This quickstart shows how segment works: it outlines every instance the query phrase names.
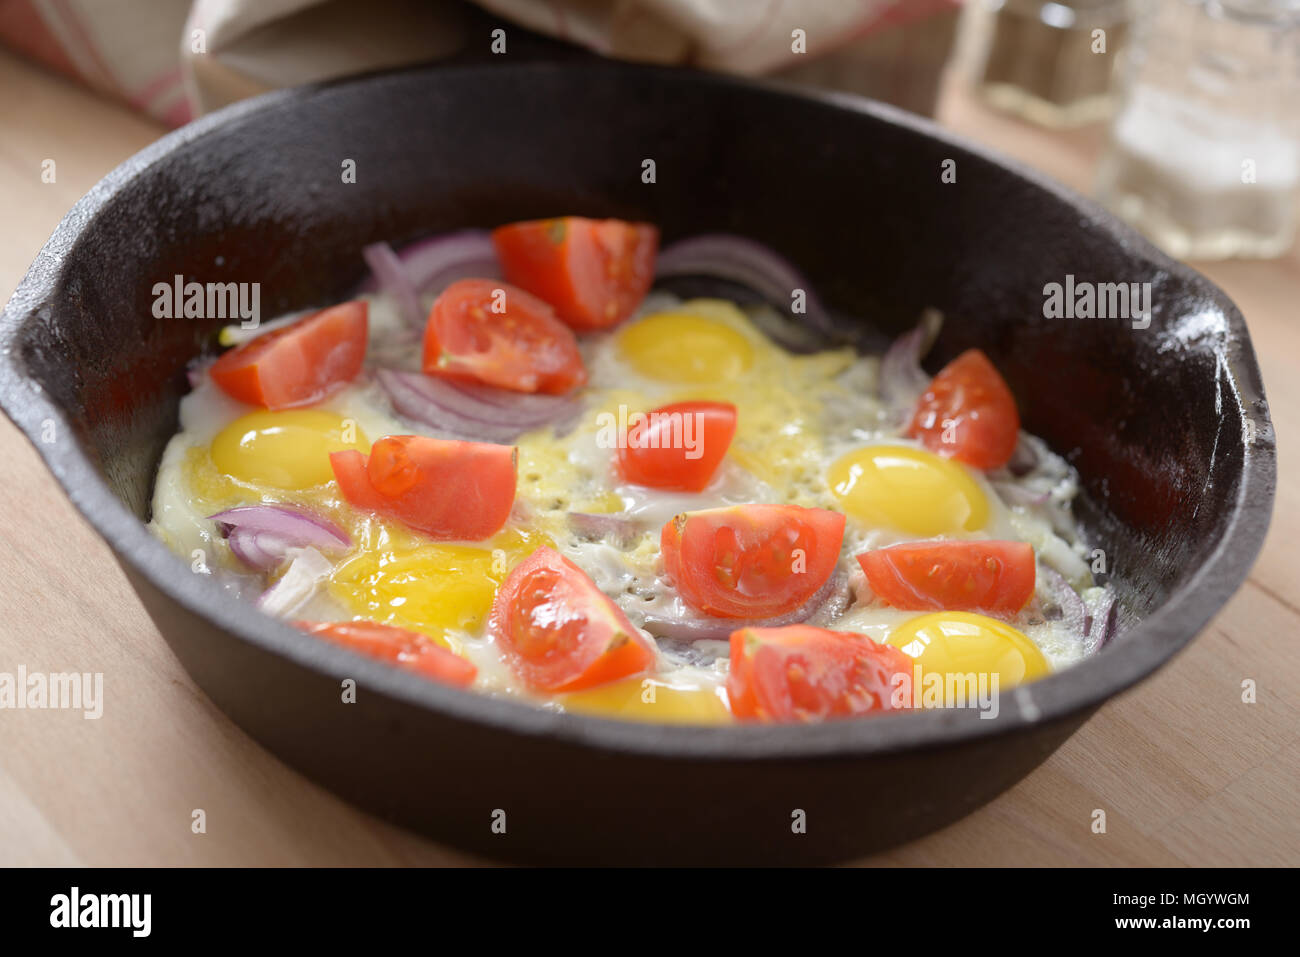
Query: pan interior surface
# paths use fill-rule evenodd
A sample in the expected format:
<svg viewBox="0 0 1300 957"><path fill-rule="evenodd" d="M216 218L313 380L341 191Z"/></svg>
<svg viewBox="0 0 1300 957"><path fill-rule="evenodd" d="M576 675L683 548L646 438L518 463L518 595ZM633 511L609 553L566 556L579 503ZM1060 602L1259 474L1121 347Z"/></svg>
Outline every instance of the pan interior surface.
<svg viewBox="0 0 1300 957"><path fill-rule="evenodd" d="M222 633L323 675L360 674L395 701L449 715L458 726L485 726L644 756L735 761L898 752L1058 721L1072 728L1102 700L1147 674L1185 644L1244 578L1267 524L1273 481L1272 431L1241 314L1210 282L1165 257L1091 205L890 109L837 98L801 95L696 73L610 63L541 64L413 70L282 93L245 103L171 135L109 176L68 216L4 312L4 406L34 441L49 419L70 430L73 441L38 447L79 508L113 545L153 614L212 622ZM155 319L153 287L175 279L259 284L262 316L337 302L362 276L361 246L556 214L620 217L657 223L666 241L708 232L734 232L769 245L798 265L855 338L876 344L910 326L927 306L945 314L944 329L927 364L931 371L969 346L988 352L1017 397L1024 424L1077 467L1084 483L1080 517L1120 597L1125 633L1094 659L1034 686L1032 703L1009 700L997 722L930 713L815 728L683 730L543 714L438 688L354 659L228 602L144 530L156 465L175 428L187 361L215 346L222 319ZM1144 329L1130 317L1063 319L1045 314L1045 287L1150 283L1150 323ZM1053 748L1039 738L1033 753L1010 762L1003 777L1024 773ZM181 657L220 673L220 648ZM957 180L940 174L954 160Z"/></svg>

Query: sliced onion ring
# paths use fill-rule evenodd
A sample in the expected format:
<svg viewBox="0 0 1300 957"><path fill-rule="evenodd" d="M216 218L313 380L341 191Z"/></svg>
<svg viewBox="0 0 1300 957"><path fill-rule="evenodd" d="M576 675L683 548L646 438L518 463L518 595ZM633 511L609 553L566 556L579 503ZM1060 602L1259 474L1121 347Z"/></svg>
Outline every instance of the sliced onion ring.
<svg viewBox="0 0 1300 957"><path fill-rule="evenodd" d="M578 403L574 397L518 392L486 385L464 382L449 383L463 395L485 407L481 410L485 416L493 416L496 410L505 410L512 421L527 422L538 425L553 421L572 412Z"/></svg>
<svg viewBox="0 0 1300 957"><path fill-rule="evenodd" d="M1108 588L1096 603L1095 608L1089 609L1085 616L1085 655L1091 655L1100 650L1113 636L1117 622L1118 605L1112 592Z"/></svg>
<svg viewBox="0 0 1300 957"><path fill-rule="evenodd" d="M404 418L461 439L503 443L511 442L528 429L524 426L502 422L495 423L468 415L461 407L461 394L445 383L419 373L390 369L380 369L375 371L377 380L392 403L395 411Z"/></svg>
<svg viewBox="0 0 1300 957"><path fill-rule="evenodd" d="M290 617L297 613L315 594L320 585L332 573L333 565L321 553L310 547L291 550L292 561L282 578L263 593L257 600L258 607L266 613L278 617Z"/></svg>
<svg viewBox="0 0 1300 957"><path fill-rule="evenodd" d="M502 279L503 274L488 232L480 230L464 230L419 241L403 248L399 255L417 290L422 294L439 293L454 281L467 278Z"/></svg>
<svg viewBox="0 0 1300 957"><path fill-rule="evenodd" d="M932 379L921 367L921 361L937 337L942 321L942 315L931 308L924 312L916 327L898 336L893 342L882 358L880 370L880 390L882 399L890 410L892 418L902 426L911 419L917 401Z"/></svg>
<svg viewBox="0 0 1300 957"><path fill-rule="evenodd" d="M712 276L739 283L756 292L785 315L789 315L794 291L803 290L805 310L802 321L828 336L835 332L828 314L806 279L792 263L765 245L737 235L720 233L703 235L676 241L660 251L656 264L656 278L691 276Z"/></svg>
<svg viewBox="0 0 1300 957"><path fill-rule="evenodd" d="M1035 447L1026 439L1026 435L1022 432L1019 440L1006 467L1014 476L1022 477L1037 468L1040 462L1039 454Z"/></svg>
<svg viewBox="0 0 1300 957"><path fill-rule="evenodd" d="M616 514L607 514L576 512L568 512L567 522L571 530L576 534L590 540L606 540L623 549L632 545L644 530L645 526L635 520Z"/></svg>
<svg viewBox="0 0 1300 957"><path fill-rule="evenodd" d="M362 251L363 257L371 269L378 291L392 298L405 324L412 329L423 329L426 318L422 311L416 286L402 261L387 243L379 242L364 247Z"/></svg>
<svg viewBox="0 0 1300 957"><path fill-rule="evenodd" d="M1087 611L1084 601L1063 576L1049 565L1040 562L1037 569L1040 602L1045 619L1063 621L1072 636L1081 642L1086 641L1087 629Z"/></svg>
<svg viewBox="0 0 1300 957"><path fill-rule="evenodd" d="M501 279L503 274L488 232L480 230L465 230L436 236L408 244L394 255L400 262L406 279L417 294L438 294L453 282L464 278ZM375 291L383 287L382 279L372 265L372 276L362 283L360 291Z"/></svg>
<svg viewBox="0 0 1300 957"><path fill-rule="evenodd" d="M399 414L412 421L471 440L509 443L525 432L552 423L561 423L576 414L582 408L576 398L526 395L511 393L486 387L468 387L419 373L394 369L378 369L375 376ZM488 399L487 393L501 393Z"/></svg>
<svg viewBox="0 0 1300 957"><path fill-rule="evenodd" d="M227 540L232 551L239 560L250 567L262 571L268 571L277 567L284 561L290 549L312 546L324 550L337 550L351 545L351 538L335 524L307 510L283 505L256 505L232 508L208 517L217 524L218 530Z"/></svg>
<svg viewBox="0 0 1300 957"><path fill-rule="evenodd" d="M1025 487L1021 484L1011 481L992 481L991 483L999 496L1006 504L1014 506L1018 505L1034 507L1046 504L1050 497L1050 492L1036 492Z"/></svg>
<svg viewBox="0 0 1300 957"><path fill-rule="evenodd" d="M745 310L751 321L763 334L789 352L797 354L810 354L827 349L831 345L826 334L807 325L797 324L787 316L770 305L764 304L758 307Z"/></svg>

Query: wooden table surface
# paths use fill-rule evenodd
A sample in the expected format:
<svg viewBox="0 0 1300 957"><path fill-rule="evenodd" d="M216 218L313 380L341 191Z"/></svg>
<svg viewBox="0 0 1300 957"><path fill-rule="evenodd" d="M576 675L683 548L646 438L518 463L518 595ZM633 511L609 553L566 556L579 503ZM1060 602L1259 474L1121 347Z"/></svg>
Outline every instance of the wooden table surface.
<svg viewBox="0 0 1300 957"><path fill-rule="evenodd" d="M475 863L471 858L361 813L291 770L236 728L191 681L153 627L106 547L71 507L24 438L4 419L0 423L0 582L6 582L0 624L0 670L103 672L106 704L98 721L67 711L0 711L0 865L354 865ZM1279 261L1197 264L1235 300L1249 321L1271 402L1282 464L1272 531L1250 579L1192 645L1152 679L1109 703L1037 771L996 801L951 827L862 864L1300 865L1300 528L1300 474L1290 469L1300 428L1300 263L1295 253ZM162 132L152 123L0 51L0 296L7 298L61 217L95 181ZM940 115L944 123L1086 190L1101 143L1100 131L1051 135L991 113L950 84ZM207 833L191 833L191 814L197 807L206 811ZM1244 678L1258 682L1258 703L1241 702ZM1093 810L1107 811L1107 833L1092 833ZM42 183L42 162L55 160L56 182Z"/></svg>

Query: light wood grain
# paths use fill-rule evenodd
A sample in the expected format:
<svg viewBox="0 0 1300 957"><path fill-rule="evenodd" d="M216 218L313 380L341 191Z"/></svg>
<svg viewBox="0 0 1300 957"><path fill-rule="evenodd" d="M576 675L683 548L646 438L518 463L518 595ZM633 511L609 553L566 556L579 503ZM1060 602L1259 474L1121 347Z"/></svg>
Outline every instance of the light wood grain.
<svg viewBox="0 0 1300 957"><path fill-rule="evenodd" d="M297 775L235 728L188 678L149 621L107 549L69 505L32 450L7 421L0 422L0 498L2 505L0 670L104 672L106 709L98 722L60 711L0 711L0 864L182 865L463 864L473 859L371 818ZM1187 651L1149 681L1110 703L1036 772L992 804L941 832L861 863L878 864L1294 865L1300 862L1300 801L1296 769L1300 754L1300 629L1300 483L1289 468L1300 418L1300 263L1294 255L1275 262L1201 265L1243 308L1257 346L1277 428L1282 466L1273 528L1251 579ZM61 216L100 176L161 133L153 124L0 52L0 295L7 297ZM1099 131L1051 135L990 113L950 84L941 116L944 122L1085 190L1100 146ZM1240 684L1247 676L1259 682L1258 704L1242 704ZM1096 807L1107 811L1108 833L1093 834L1090 825ZM206 811L207 834L191 833L191 811ZM41 183L41 161L57 162L57 183Z"/></svg>

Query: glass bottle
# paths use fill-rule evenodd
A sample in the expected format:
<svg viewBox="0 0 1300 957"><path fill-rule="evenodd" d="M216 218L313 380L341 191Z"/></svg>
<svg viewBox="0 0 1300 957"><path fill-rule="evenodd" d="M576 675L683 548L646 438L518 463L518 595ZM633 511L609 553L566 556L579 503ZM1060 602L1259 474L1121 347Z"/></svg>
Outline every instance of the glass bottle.
<svg viewBox="0 0 1300 957"><path fill-rule="evenodd" d="M1295 233L1297 185L1300 180L1300 0L1149 0L1141 11L1130 61L1124 103L1112 125L1109 146L1099 169L1098 198L1176 258L1276 257L1289 249Z"/></svg>
<svg viewBox="0 0 1300 957"><path fill-rule="evenodd" d="M1131 11L1128 0L987 0L986 51L979 79L979 91L993 106L1047 127L1071 127L1108 118L1113 108L1113 79L1118 55L1125 45Z"/></svg>

